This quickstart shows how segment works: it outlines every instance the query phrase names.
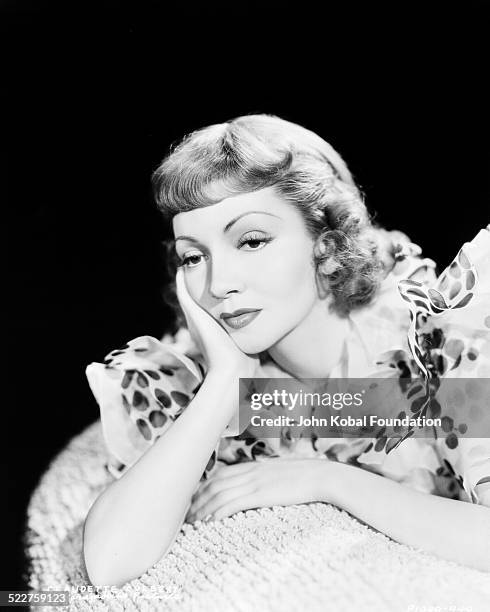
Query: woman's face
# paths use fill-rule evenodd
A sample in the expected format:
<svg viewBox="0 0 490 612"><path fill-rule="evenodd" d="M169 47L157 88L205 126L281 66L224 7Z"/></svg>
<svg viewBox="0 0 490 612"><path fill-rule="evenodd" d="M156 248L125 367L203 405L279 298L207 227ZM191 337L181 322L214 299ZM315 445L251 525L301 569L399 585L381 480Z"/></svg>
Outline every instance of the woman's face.
<svg viewBox="0 0 490 612"><path fill-rule="evenodd" d="M231 335L239 348L245 353L256 354L273 346L303 321L318 300L312 256L314 242L307 230L300 212L291 204L280 197L270 187L258 191L227 198L214 205L177 214L172 221L178 258L184 266L186 285L191 296L204 309ZM254 310L250 315L237 316L228 320L221 317L224 313L232 313L241 309Z"/></svg>

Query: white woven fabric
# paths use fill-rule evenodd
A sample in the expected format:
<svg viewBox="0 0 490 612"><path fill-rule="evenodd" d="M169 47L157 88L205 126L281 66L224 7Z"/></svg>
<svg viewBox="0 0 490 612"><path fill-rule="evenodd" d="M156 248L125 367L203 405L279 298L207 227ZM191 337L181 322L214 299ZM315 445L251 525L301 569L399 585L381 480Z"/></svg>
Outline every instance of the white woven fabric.
<svg viewBox="0 0 490 612"><path fill-rule="evenodd" d="M81 561L82 524L92 503L111 479L104 468L105 456L100 420L73 439L51 464L32 496L28 511L25 545L29 563L27 574L30 589L72 590L71 610L109 610L208 611L279 612L296 610L348 612L393 611L428 610L430 605L449 610L485 612L490 611L490 574L461 566L394 542L335 507L319 503L248 511L215 523L184 525L170 553L141 577L112 592L79 594L87 583Z"/></svg>

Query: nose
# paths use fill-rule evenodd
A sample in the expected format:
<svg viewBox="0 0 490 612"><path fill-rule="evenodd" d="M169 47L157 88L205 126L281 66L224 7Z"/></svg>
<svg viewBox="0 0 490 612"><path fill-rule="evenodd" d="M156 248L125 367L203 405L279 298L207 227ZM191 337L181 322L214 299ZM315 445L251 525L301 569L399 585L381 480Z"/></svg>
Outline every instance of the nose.
<svg viewBox="0 0 490 612"><path fill-rule="evenodd" d="M230 294L241 293L244 289L244 284L241 279L239 271L230 263L230 259L225 257L220 257L219 261L215 256L209 269L209 292L214 299L226 299Z"/></svg>

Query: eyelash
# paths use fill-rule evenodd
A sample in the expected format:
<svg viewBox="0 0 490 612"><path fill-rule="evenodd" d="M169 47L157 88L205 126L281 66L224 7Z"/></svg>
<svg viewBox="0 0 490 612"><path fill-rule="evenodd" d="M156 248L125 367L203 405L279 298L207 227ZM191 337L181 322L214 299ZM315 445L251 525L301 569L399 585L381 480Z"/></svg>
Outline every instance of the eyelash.
<svg viewBox="0 0 490 612"><path fill-rule="evenodd" d="M238 242L238 247L241 248L245 244L251 242L263 242L266 244L272 240L272 236L266 234L266 235L256 232L250 232L249 234L245 234L245 236L241 237ZM251 237L246 238L246 236L251 234ZM260 250L258 249L251 249L254 250Z"/></svg>
<svg viewBox="0 0 490 612"><path fill-rule="evenodd" d="M255 232L250 232L239 239L237 247L240 248L245 244L252 242L258 242L267 244L273 240L272 236L269 235ZM179 266L192 267L196 266L189 266L189 260L195 257L201 257L201 255L190 255L182 259ZM252 249L252 251L261 250L259 249Z"/></svg>

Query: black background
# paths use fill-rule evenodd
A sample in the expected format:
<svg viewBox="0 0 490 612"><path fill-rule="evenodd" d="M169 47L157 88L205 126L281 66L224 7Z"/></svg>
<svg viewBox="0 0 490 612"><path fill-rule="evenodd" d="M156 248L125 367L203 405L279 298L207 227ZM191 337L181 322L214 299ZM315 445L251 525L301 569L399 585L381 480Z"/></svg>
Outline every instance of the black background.
<svg viewBox="0 0 490 612"><path fill-rule="evenodd" d="M4 126L8 189L7 272L12 282L6 295L7 363L2 409L7 416L3 430L3 569L0 579L0 589L22 588L22 540L27 499L55 453L100 414L83 375L86 365L139 334L160 337L171 325L162 297L165 278L160 242L167 232L151 200L150 176L172 142L194 129L250 112L273 113L317 131L342 154L367 196L368 206L386 228L404 230L443 270L462 244L488 223L488 108L486 43L489 10L486 2L431 2L365 3L268 3L188 5L180 10L164 2L32 3L0 2L3 76Z"/></svg>

